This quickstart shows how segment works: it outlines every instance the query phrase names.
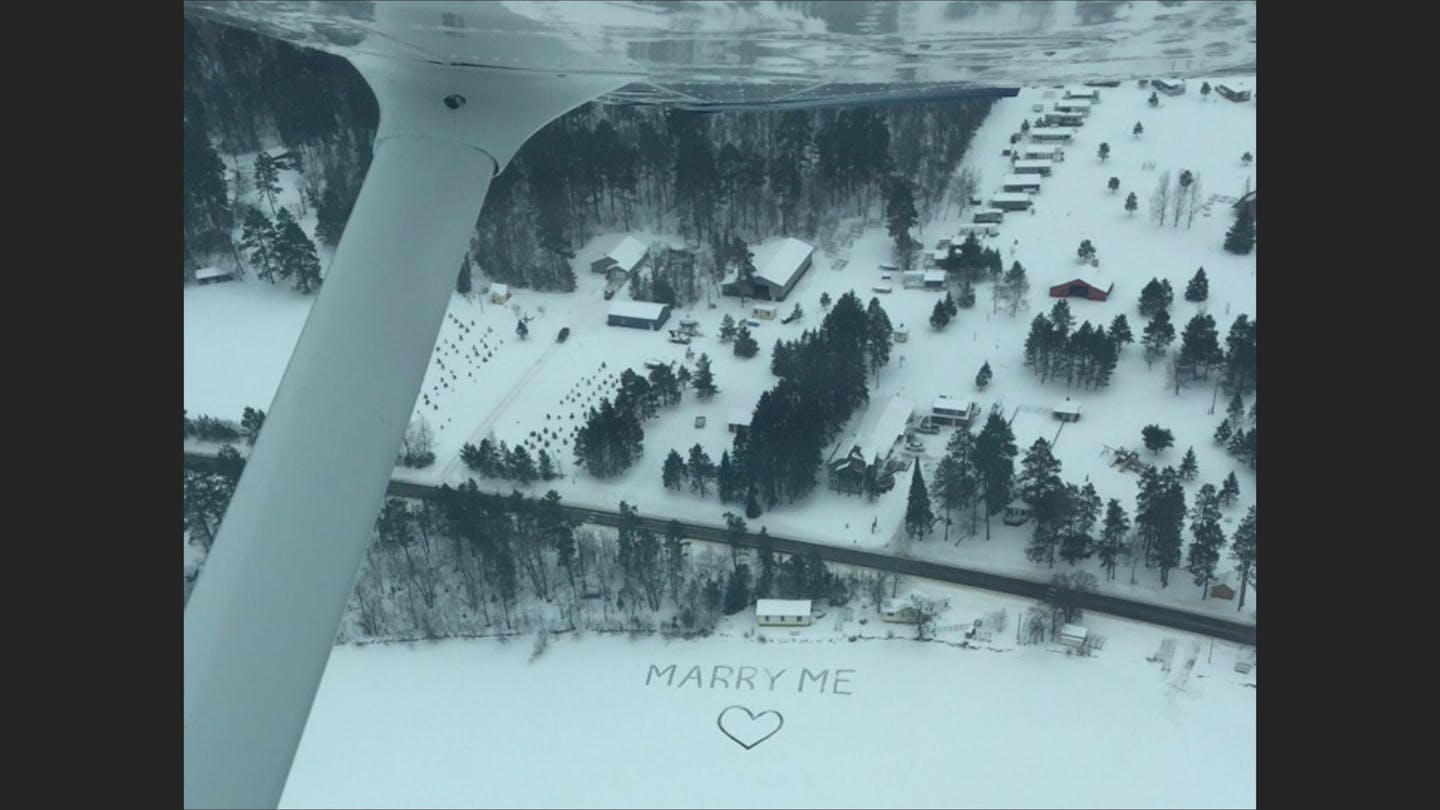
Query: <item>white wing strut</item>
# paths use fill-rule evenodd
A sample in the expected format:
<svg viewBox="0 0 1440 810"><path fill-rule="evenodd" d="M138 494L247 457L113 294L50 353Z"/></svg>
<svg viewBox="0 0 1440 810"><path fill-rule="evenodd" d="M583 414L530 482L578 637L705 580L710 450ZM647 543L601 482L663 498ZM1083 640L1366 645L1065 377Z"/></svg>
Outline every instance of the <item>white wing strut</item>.
<svg viewBox="0 0 1440 810"><path fill-rule="evenodd" d="M382 117L370 168L325 281L299 339L199 581L184 613L184 792L186 807L277 807L387 486L460 265L492 177L533 132L573 107L622 85L633 78L502 72L357 59L352 59L375 91Z"/></svg>

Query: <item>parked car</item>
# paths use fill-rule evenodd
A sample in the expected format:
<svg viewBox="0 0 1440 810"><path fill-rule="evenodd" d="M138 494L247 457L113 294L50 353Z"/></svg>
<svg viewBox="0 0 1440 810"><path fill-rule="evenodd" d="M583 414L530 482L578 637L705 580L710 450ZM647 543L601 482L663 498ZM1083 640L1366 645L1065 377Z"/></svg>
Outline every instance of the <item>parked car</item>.
<svg viewBox="0 0 1440 810"><path fill-rule="evenodd" d="M916 428L916 431L923 434L935 435L940 433L940 427L936 424L928 417L924 417Z"/></svg>
<svg viewBox="0 0 1440 810"><path fill-rule="evenodd" d="M751 328L757 328L762 325L760 321L753 319L746 319L741 322L745 325Z"/></svg>
<svg viewBox="0 0 1440 810"><path fill-rule="evenodd" d="M695 428L700 429L705 427L706 423L706 417L702 415L695 417L694 424Z"/></svg>
<svg viewBox="0 0 1440 810"><path fill-rule="evenodd" d="M559 332L557 338L557 343L564 343L568 338L570 331L569 327L564 327Z"/></svg>

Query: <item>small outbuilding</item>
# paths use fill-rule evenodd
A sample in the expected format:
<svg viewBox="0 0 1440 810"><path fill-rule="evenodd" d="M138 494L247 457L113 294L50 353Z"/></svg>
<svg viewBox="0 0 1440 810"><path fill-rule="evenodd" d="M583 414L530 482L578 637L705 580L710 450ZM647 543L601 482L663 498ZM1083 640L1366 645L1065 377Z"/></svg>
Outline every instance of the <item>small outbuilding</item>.
<svg viewBox="0 0 1440 810"><path fill-rule="evenodd" d="M977 209L973 215L972 219L974 223L988 224L991 223L1002 223L1005 211L997 208Z"/></svg>
<svg viewBox="0 0 1440 810"><path fill-rule="evenodd" d="M1045 176L1050 175L1053 169L1053 160L1038 159L1040 160L1017 160L1012 165L1012 171L1016 174L1037 174Z"/></svg>
<svg viewBox="0 0 1440 810"><path fill-rule="evenodd" d="M1083 125L1085 118L1085 113L1077 111L1054 110L1046 113L1044 117L1044 123L1047 125L1054 125L1072 127L1077 127Z"/></svg>
<svg viewBox="0 0 1440 810"><path fill-rule="evenodd" d="M923 280L925 289L938 291L943 290L947 276L946 272L942 270L929 270L924 273Z"/></svg>
<svg viewBox="0 0 1440 810"><path fill-rule="evenodd" d="M195 271L194 277L197 285L203 286L211 284L227 282L236 280L233 272L219 267L211 266Z"/></svg>
<svg viewBox="0 0 1440 810"><path fill-rule="evenodd" d="M759 599L755 607L757 623L761 626L810 626L812 617L812 600L804 599L799 600Z"/></svg>
<svg viewBox="0 0 1440 810"><path fill-rule="evenodd" d="M1081 404L1067 397L1067 398L1056 405L1052 411L1054 418L1062 422L1075 422L1079 421L1081 413Z"/></svg>
<svg viewBox="0 0 1440 810"><path fill-rule="evenodd" d="M1068 142L1073 138L1074 129L1067 127L1037 127L1030 130L1030 137L1033 142L1042 143L1063 143Z"/></svg>
<svg viewBox="0 0 1440 810"><path fill-rule="evenodd" d="M1151 82L1152 86L1163 93L1174 96L1183 95L1186 91L1186 83L1178 79L1172 79L1166 80L1156 79Z"/></svg>
<svg viewBox="0 0 1440 810"><path fill-rule="evenodd" d="M1036 192L1040 190L1042 181L1039 176L1033 174L1029 175L1019 175L1002 178L1002 189L1006 192Z"/></svg>
<svg viewBox="0 0 1440 810"><path fill-rule="evenodd" d="M885 601L881 607L881 618L886 622L908 624L919 624L919 615L912 603L907 599L891 599Z"/></svg>
<svg viewBox="0 0 1440 810"><path fill-rule="evenodd" d="M792 236L767 241L754 251L753 260L754 272L747 281L741 281L737 272L731 271L721 283L721 292L727 295L777 301L784 300L811 265L815 247Z"/></svg>
<svg viewBox="0 0 1440 810"><path fill-rule="evenodd" d="M490 286L490 295L492 303L499 304L503 304L507 302L511 296L508 285L497 283Z"/></svg>
<svg viewBox="0 0 1440 810"><path fill-rule="evenodd" d="M1050 288L1050 297L1067 298L1074 297L1094 301L1106 301L1113 289L1114 282L1107 278L1102 278L1097 273L1083 273L1063 283L1055 285Z"/></svg>
<svg viewBox="0 0 1440 810"><path fill-rule="evenodd" d="M954 426L969 426L978 414L980 409L977 403L970 399L946 396L937 396L933 403L930 418L933 423Z"/></svg>
<svg viewBox="0 0 1440 810"><path fill-rule="evenodd" d="M1006 192L993 195L990 201L991 206L1006 211L1022 211L1027 210L1034 204L1029 194L1017 192Z"/></svg>
<svg viewBox="0 0 1440 810"><path fill-rule="evenodd" d="M1075 649L1079 649L1084 645L1088 635L1088 629L1082 626L1073 624L1066 624L1061 627L1058 637L1058 641L1063 645Z"/></svg>
<svg viewBox="0 0 1440 810"><path fill-rule="evenodd" d="M1246 102L1250 100L1252 96L1251 90L1241 85L1235 84L1219 84L1214 88L1217 94L1233 102L1240 103Z"/></svg>
<svg viewBox="0 0 1440 810"><path fill-rule="evenodd" d="M1092 89L1072 89L1065 90L1064 95L1066 99L1074 99L1087 100L1093 103L1098 103L1100 99L1100 94L1098 90Z"/></svg>
<svg viewBox="0 0 1440 810"><path fill-rule="evenodd" d="M609 273L617 270L627 275L640 266L648 254L648 249L644 243L634 237L627 235L602 256L591 263L592 272L603 273Z"/></svg>
<svg viewBox="0 0 1440 810"><path fill-rule="evenodd" d="M753 307L752 313L755 318L759 318L767 320L774 320L778 315L779 308L777 304L758 304Z"/></svg>
<svg viewBox="0 0 1440 810"><path fill-rule="evenodd" d="M637 301L614 301L610 306L607 325L654 330L659 330L669 318L671 310L669 305L657 303Z"/></svg>
<svg viewBox="0 0 1440 810"><path fill-rule="evenodd" d="M1211 587L1210 592L1210 597L1225 600L1233 600L1235 596L1235 590L1227 584L1223 583L1219 583Z"/></svg>

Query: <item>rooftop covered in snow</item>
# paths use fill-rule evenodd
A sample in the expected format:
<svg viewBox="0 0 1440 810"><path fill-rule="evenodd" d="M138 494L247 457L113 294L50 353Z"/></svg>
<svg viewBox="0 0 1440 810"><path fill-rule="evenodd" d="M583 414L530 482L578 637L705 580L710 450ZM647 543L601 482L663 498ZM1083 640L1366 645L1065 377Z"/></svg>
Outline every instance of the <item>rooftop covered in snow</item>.
<svg viewBox="0 0 1440 810"><path fill-rule="evenodd" d="M660 318L663 313L666 305L657 303L637 301L617 301L612 302L608 315L652 320Z"/></svg>
<svg viewBox="0 0 1440 810"><path fill-rule="evenodd" d="M761 599L756 601L756 614L764 616L809 616L811 612L812 600L805 599L799 600Z"/></svg>
<svg viewBox="0 0 1440 810"><path fill-rule="evenodd" d="M613 260L618 268L628 272L632 271L645 256L648 250L644 243L632 236L627 235L608 251L605 255Z"/></svg>

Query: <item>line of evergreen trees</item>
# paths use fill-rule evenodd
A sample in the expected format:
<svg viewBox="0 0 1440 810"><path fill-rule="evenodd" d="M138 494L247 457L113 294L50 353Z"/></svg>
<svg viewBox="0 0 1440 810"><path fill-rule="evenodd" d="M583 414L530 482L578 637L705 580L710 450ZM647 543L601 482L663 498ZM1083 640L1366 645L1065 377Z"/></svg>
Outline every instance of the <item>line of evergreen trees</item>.
<svg viewBox="0 0 1440 810"><path fill-rule="evenodd" d="M1095 389L1107 388L1118 361L1119 351L1128 334L1128 328L1118 315L1115 325L1125 327L1117 334L1108 334L1103 325L1092 327L1088 320L1072 333L1073 318L1066 300L1060 299L1053 307L1048 317L1044 314L1035 316L1024 346L1024 365L1039 375L1041 382L1064 377L1067 387L1075 385Z"/></svg>
<svg viewBox="0 0 1440 810"><path fill-rule="evenodd" d="M375 531L341 627L340 639L430 638L528 630L657 630L668 635L707 634L721 616L742 611L759 598L810 598L844 605L856 590L855 579L835 576L816 553L796 557L773 552L762 528L759 549L694 552L674 520L660 533L643 524L634 505L620 503L621 521L614 535L584 530L563 512L561 498L553 489L540 498L485 493L469 481L458 488L443 487L438 499L418 501L389 497L376 521ZM185 493L186 524L207 549L232 494L238 471L203 473L187 470ZM735 528L742 539L748 533L742 521Z"/></svg>
<svg viewBox="0 0 1440 810"><path fill-rule="evenodd" d="M540 448L533 459L526 447L520 443L509 449L503 440L493 444L489 439L482 439L478 446L468 443L461 446L461 459L467 468L485 478L496 478L516 481L527 484L537 480L550 481L559 477L559 473L553 460L544 448Z"/></svg>

